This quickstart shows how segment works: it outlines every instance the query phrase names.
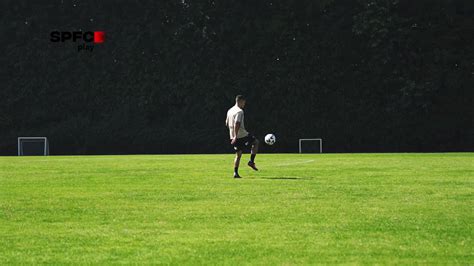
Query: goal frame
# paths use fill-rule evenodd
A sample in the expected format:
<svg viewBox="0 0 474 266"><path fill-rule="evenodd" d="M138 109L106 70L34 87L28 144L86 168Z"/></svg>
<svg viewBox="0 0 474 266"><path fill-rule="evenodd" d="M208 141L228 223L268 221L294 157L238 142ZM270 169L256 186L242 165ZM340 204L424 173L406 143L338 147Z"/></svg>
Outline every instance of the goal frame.
<svg viewBox="0 0 474 266"><path fill-rule="evenodd" d="M22 144L24 140L28 141L42 140L44 143L43 152L43 156L48 156L49 154L49 142L47 138L48 137L19 137L17 138L18 146L18 156L24 156L22 146L23 148L23 144Z"/></svg>
<svg viewBox="0 0 474 266"><path fill-rule="evenodd" d="M302 151L302 142L305 141L319 141L319 145L320 149L319 148L319 153L323 153L323 142L322 138L302 138L304 139L299 139L299 152L301 155Z"/></svg>

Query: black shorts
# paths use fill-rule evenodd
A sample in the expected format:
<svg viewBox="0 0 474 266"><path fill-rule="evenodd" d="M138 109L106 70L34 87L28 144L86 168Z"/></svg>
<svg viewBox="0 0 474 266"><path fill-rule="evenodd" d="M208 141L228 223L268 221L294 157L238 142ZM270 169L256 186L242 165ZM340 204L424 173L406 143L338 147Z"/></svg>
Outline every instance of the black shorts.
<svg viewBox="0 0 474 266"><path fill-rule="evenodd" d="M237 139L235 144L232 145L235 151L242 151L247 148L251 148L251 146L255 143L256 139L252 134L248 134L246 137L240 138Z"/></svg>

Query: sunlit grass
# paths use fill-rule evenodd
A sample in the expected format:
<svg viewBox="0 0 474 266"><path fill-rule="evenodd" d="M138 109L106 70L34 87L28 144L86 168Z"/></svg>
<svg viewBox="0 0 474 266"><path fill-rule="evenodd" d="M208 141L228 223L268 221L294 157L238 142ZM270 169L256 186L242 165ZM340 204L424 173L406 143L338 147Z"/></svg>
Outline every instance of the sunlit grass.
<svg viewBox="0 0 474 266"><path fill-rule="evenodd" d="M474 200L474 154L453 153L449 154L330 154L326 155L266 154L257 156L258 173L245 166L240 170L243 180L232 179L232 155L109 156L53 157L0 157L0 263L94 263L249 264L377 263L386 264L474 264L473 240Z"/></svg>

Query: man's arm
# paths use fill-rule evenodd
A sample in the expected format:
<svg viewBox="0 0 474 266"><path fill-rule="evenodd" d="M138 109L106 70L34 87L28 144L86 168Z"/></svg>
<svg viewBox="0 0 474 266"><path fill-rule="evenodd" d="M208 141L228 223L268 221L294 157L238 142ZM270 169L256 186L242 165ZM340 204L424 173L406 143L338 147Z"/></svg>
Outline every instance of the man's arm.
<svg viewBox="0 0 474 266"><path fill-rule="evenodd" d="M241 124L241 122L236 122L234 128L234 137L231 142L231 144L235 144L235 143L237 139L238 132L240 128Z"/></svg>

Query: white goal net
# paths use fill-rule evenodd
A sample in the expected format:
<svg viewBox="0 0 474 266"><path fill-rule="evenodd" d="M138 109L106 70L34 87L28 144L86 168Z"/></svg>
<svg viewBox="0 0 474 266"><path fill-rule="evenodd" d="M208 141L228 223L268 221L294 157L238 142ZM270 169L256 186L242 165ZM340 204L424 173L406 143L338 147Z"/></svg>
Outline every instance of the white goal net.
<svg viewBox="0 0 474 266"><path fill-rule="evenodd" d="M304 139L299 139L299 153L322 153L323 151L323 140L320 138L306 138Z"/></svg>
<svg viewBox="0 0 474 266"><path fill-rule="evenodd" d="M44 156L49 155L49 143L47 138L45 137L18 137L18 156Z"/></svg>

